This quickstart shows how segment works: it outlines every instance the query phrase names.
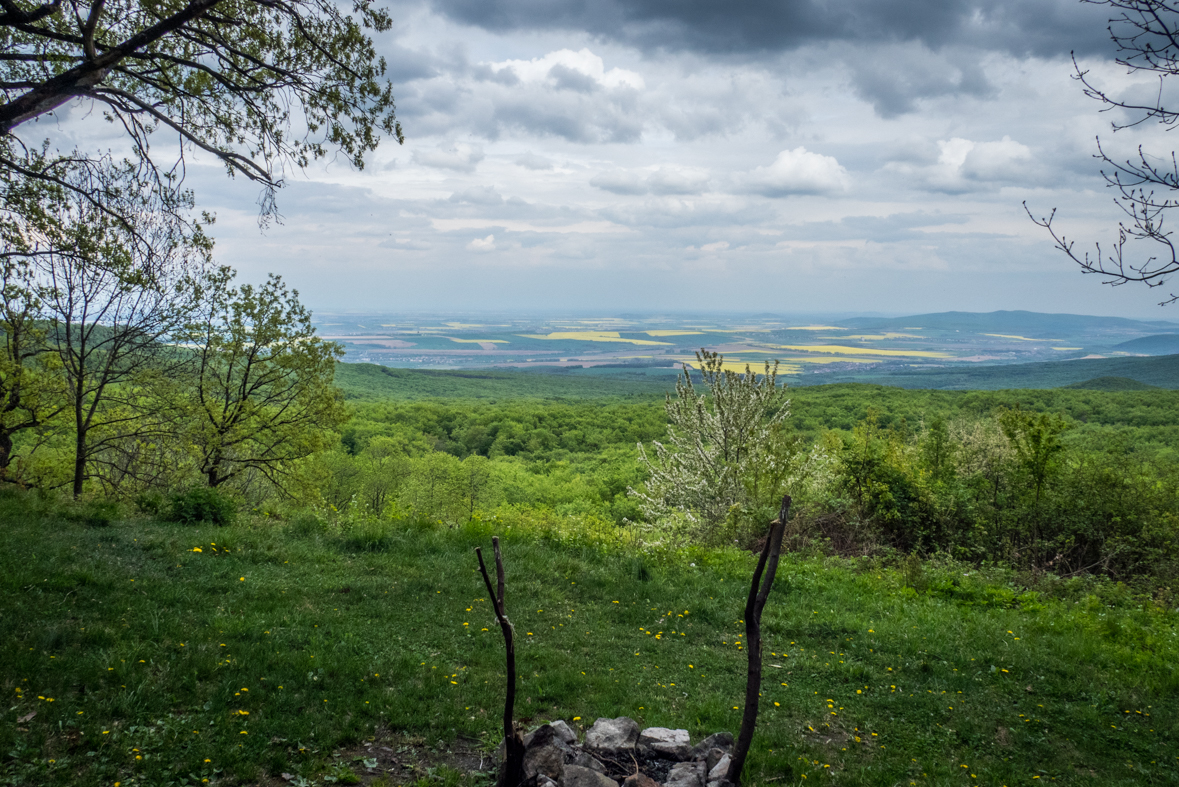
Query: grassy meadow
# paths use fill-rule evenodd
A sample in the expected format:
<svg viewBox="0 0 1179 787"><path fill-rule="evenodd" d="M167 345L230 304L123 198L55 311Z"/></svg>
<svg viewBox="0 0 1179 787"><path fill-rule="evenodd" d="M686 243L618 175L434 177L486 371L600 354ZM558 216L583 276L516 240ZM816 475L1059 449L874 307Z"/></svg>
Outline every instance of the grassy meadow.
<svg viewBox="0 0 1179 787"><path fill-rule="evenodd" d="M466 784L489 783L489 778L452 766L388 765L355 753L361 745L411 739L431 751L459 745L489 755L498 741L503 689L502 643L472 553L497 533L504 537L508 611L519 633L519 719L530 725L562 717L584 730L599 716L630 715L642 724L688 728L694 738L739 726L745 660L740 619L754 556L734 549L642 550L618 529L583 532L529 519L475 520L460 528L400 526L365 535L258 519L226 527L184 526L131 517L104 527L87 524L86 511L10 490L0 500L3 641L0 645L0 683L8 698L0 731L0 783L11 785ZM748 785L1162 785L1179 783L1179 625L1173 601L1136 596L1121 586L1092 579L1045 579L1031 591L1003 573L951 563L785 556L765 614L766 668L760 725L747 770Z"/></svg>

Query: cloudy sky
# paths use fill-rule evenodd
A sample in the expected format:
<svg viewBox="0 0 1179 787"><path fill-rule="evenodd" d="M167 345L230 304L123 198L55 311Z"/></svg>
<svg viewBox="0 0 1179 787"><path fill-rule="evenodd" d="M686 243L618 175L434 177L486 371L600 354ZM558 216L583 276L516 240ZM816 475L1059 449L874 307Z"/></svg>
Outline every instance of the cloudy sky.
<svg viewBox="0 0 1179 787"><path fill-rule="evenodd" d="M693 310L911 313L946 310L1026 309L1179 319L1179 307L1157 308L1158 293L1133 284L1114 289L1078 272L1023 213L1024 200L1038 216L1058 207L1059 225L1081 241L1108 240L1118 216L1093 159L1096 138L1124 152L1144 143L1169 152L1173 142L1155 127L1110 134L1110 120L1072 79L1071 50L1098 83L1121 95L1152 88L1114 64L1105 26L1108 10L1071 0L745 0L411 0L390 4L396 27L377 41L388 63L407 144L384 144L362 173L338 163L291 175L279 203L286 223L260 232L253 186L211 170L192 177L203 205L217 212L218 257L252 280L279 270L319 309L391 310Z"/></svg>

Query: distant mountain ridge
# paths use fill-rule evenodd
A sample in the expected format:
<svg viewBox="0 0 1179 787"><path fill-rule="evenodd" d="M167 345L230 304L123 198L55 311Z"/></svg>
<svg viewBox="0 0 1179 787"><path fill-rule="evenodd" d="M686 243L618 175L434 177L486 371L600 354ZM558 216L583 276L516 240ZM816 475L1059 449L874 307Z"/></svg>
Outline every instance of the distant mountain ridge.
<svg viewBox="0 0 1179 787"><path fill-rule="evenodd" d="M792 385L812 385L843 382L861 382L912 389L983 390L1058 388L1078 384L1082 387L1098 378L1122 378L1123 382L1097 384L1122 385L1115 390L1130 390L1132 382L1160 388L1179 389L1179 354L1165 356L1100 358L993 365L951 366L899 369L877 374L856 371L806 375L791 379Z"/></svg>
<svg viewBox="0 0 1179 787"><path fill-rule="evenodd" d="M1116 351L1146 355L1166 355L1179 353L1179 333L1169 333L1136 338L1114 345L1111 349Z"/></svg>
<svg viewBox="0 0 1179 787"><path fill-rule="evenodd" d="M952 311L890 318L853 318L837 321L840 326L857 329L926 328L944 330L963 330L979 332L1011 332L1036 338L1055 338L1056 334L1100 330L1120 329L1138 332L1179 331L1179 322L1137 320L1128 318L1070 314L1050 314L1026 311L999 311L984 313Z"/></svg>

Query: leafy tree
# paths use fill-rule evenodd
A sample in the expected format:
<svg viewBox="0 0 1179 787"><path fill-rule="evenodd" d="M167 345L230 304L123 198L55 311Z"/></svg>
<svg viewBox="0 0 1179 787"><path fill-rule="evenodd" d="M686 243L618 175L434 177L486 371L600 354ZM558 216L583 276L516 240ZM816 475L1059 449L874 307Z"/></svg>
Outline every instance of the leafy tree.
<svg viewBox="0 0 1179 787"><path fill-rule="evenodd" d="M213 488L248 471L256 471L278 486L297 461L329 446L334 430L347 419L340 392L332 386L335 362L342 354L341 347L316 337L310 312L298 302L298 292L288 289L279 276L272 274L263 286L232 286L233 270L221 267L200 294L206 308L200 320L192 322L177 336L193 353L191 379L185 381L181 410L187 425L187 438L195 448L198 470Z"/></svg>
<svg viewBox="0 0 1179 787"><path fill-rule="evenodd" d="M7 226L3 226L2 253L0 257L0 379L0 480L10 477L10 466L14 458L14 437L22 431L43 427L64 410L65 392L60 369L47 338L40 310L42 289L28 260L23 257L24 238L9 235Z"/></svg>
<svg viewBox="0 0 1179 787"><path fill-rule="evenodd" d="M124 129L158 187L183 170L185 150L195 148L218 157L230 171L264 185L263 210L273 212L273 195L287 163L301 167L337 148L354 166L363 167L364 155L377 147L382 131L402 141L389 82L382 80L386 62L376 54L370 35L390 28L390 16L367 0L356 0L349 15L333 0L76 0L65 5L58 0L3 0L0 7L4 47L0 60L0 166L28 177L54 182L53 157L41 158L20 136L27 123L77 98L101 104L104 116ZM160 127L178 135L179 160L157 169L148 136Z"/></svg>
<svg viewBox="0 0 1179 787"><path fill-rule="evenodd" d="M954 462L957 446L952 442L945 418L939 415L931 420L923 437L921 446L925 462L934 480L944 480L947 476L952 475L954 468Z"/></svg>
<svg viewBox="0 0 1179 787"><path fill-rule="evenodd" d="M1004 433L1013 447L1019 462L1028 474L1034 491L1036 505L1038 506L1045 484L1057 465L1059 457L1065 447L1059 436L1070 427L1059 415L1049 413L1031 414L1017 407L1005 411L1000 416L1000 423Z"/></svg>
<svg viewBox="0 0 1179 787"><path fill-rule="evenodd" d="M455 472L454 485L458 504L467 520L471 519L477 510L484 509L495 498L497 490L495 474L491 462L485 457L476 454L472 454L463 459L460 466Z"/></svg>
<svg viewBox="0 0 1179 787"><path fill-rule="evenodd" d="M444 521L455 521L462 515L455 490L462 466L460 460L446 452L434 451L412 460L412 471L403 496L409 510L419 519L440 519Z"/></svg>
<svg viewBox="0 0 1179 787"><path fill-rule="evenodd" d="M413 445L402 436L396 438L377 434L372 438L356 458L363 472L362 493L368 510L378 516L385 512L390 503L394 502L412 471L411 455L413 451Z"/></svg>
<svg viewBox="0 0 1179 787"><path fill-rule="evenodd" d="M675 397L666 397L665 409L669 423L667 445L653 441L655 455L652 460L639 442L639 460L651 474L644 490L630 490L637 497L645 515L657 520L676 510L709 530L724 521L732 508L747 501L746 480L754 464L762 460L774 426L789 416L788 402L776 382L777 366L766 363L764 374L758 377L747 364L743 375L725 367L722 355L701 349L696 356L704 392L698 391L686 366L677 379Z"/></svg>
<svg viewBox="0 0 1179 787"><path fill-rule="evenodd" d="M66 385L66 400L73 417L74 456L72 476L73 495L79 496L95 461L100 461L103 450L132 438L145 438L162 434L163 421L144 412L139 388L147 377L178 361L178 355L162 344L181 324L193 301L194 288L208 267L212 244L200 226L183 219L189 195L174 191L160 192L139 183L133 164L103 161L101 167L78 167L65 173L64 184L33 182L19 194L25 201L10 205L10 214L28 242L22 253L31 264L50 345L59 360Z"/></svg>

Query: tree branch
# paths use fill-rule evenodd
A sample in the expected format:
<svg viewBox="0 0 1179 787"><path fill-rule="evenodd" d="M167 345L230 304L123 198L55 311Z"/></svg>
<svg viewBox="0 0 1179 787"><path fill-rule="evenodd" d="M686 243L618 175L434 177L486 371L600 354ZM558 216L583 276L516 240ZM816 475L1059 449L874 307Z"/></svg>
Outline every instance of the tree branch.
<svg viewBox="0 0 1179 787"><path fill-rule="evenodd" d="M110 68L128 55L162 38L185 24L198 18L223 0L192 0L185 8L127 39L124 43L106 50L102 54L91 57L85 62L44 82L38 87L5 104L0 107L0 134L7 134L20 124L56 108L72 98L85 93L102 82Z"/></svg>

